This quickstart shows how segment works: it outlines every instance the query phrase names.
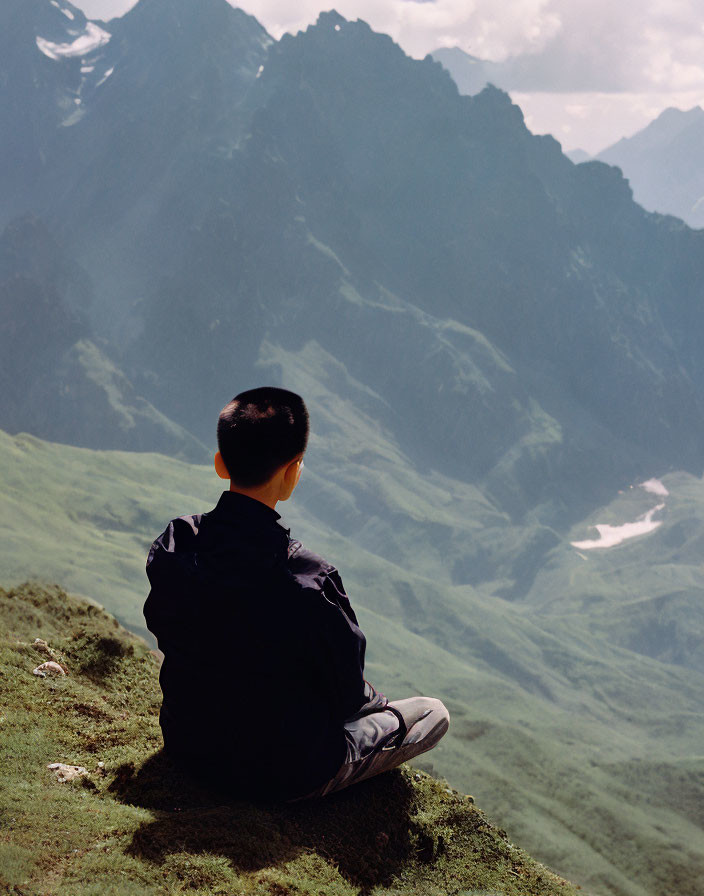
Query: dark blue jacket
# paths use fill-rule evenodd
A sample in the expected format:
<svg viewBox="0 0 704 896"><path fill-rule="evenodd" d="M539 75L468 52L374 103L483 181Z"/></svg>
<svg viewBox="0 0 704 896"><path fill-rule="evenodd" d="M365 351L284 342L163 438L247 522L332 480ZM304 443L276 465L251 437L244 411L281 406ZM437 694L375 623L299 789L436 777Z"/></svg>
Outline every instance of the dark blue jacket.
<svg viewBox="0 0 704 896"><path fill-rule="evenodd" d="M165 657L159 677L164 697L160 719L166 750L234 795L287 799L308 793L333 776L347 755L343 721L362 710L382 708L387 700L363 681L365 641L336 569L292 539L275 511L252 498L226 491L211 512L174 519L151 547L146 565L151 588L144 610L146 621Z"/></svg>

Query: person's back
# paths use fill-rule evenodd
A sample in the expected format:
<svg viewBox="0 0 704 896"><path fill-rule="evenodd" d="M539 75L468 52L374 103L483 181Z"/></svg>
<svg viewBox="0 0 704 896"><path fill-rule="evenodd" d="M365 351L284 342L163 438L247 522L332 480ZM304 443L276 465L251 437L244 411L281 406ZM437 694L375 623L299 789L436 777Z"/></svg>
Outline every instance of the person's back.
<svg viewBox="0 0 704 896"><path fill-rule="evenodd" d="M408 725L399 711L363 680L365 641L335 568L291 539L274 507L278 500L287 500L298 482L308 435L307 412L301 398L282 389L264 388L240 394L224 409L219 420L216 470L232 483L211 512L174 520L152 546L146 566L151 586L144 615L165 656L160 677L164 697L160 720L167 752L233 795L291 799L326 791L343 767L390 746L401 746ZM447 712L434 707L438 718L434 727L437 741L447 728ZM349 746L351 736L364 741L360 750Z"/></svg>

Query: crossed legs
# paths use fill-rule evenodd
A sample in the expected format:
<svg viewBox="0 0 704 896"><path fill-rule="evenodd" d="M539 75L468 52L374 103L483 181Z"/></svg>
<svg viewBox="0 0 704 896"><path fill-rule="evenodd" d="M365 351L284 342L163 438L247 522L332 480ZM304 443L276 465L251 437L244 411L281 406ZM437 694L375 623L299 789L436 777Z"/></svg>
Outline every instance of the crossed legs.
<svg viewBox="0 0 704 896"><path fill-rule="evenodd" d="M445 734L449 726L449 714L443 703L437 699L418 696L390 702L388 708L345 723L345 733L347 741L347 758L333 778L306 798L324 796L391 769L412 758L433 748ZM400 723L399 714L403 720L405 727L405 735Z"/></svg>

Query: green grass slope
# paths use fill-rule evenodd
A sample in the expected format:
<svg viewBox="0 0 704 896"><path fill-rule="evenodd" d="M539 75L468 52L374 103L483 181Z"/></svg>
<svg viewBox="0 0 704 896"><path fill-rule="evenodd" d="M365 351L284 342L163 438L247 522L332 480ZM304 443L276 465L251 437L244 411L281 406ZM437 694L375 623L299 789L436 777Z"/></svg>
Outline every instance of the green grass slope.
<svg viewBox="0 0 704 896"><path fill-rule="evenodd" d="M573 887L519 850L464 796L441 781L406 766L327 799L288 806L230 802L189 782L160 751L158 661L148 648L98 606L70 596L57 588L27 585L10 591L0 590L0 672L3 754L0 795L0 888L13 896L117 896L123 894L188 894L207 896L328 896L499 893L509 896L552 896L577 893ZM64 677L35 677L32 668L49 658L33 645L41 637L69 673ZM87 773L64 783L48 765L56 762L83 767ZM228 775L228 756L222 756L222 776Z"/></svg>
<svg viewBox="0 0 704 896"><path fill-rule="evenodd" d="M216 500L220 492L217 478L205 467L184 464L161 455L95 451L46 442L26 434L13 437L0 432L0 454L2 458L2 494L0 498L0 563L3 584L15 584L29 577L60 582L72 592L96 597L133 630L144 629L140 598L146 595L145 557L151 542L175 513L174 507L200 507Z"/></svg>
<svg viewBox="0 0 704 896"><path fill-rule="evenodd" d="M642 517L657 505L663 505L653 519L662 521L660 527L646 537L635 538L611 549L574 550L565 540L538 574L525 602L538 612L572 625L587 614L593 629L614 644L668 663L704 672L704 487L703 479L679 472L662 477L667 495L653 495L638 487L625 490L583 524L574 528L571 540L591 539L596 536L586 525L608 524L618 526Z"/></svg>
<svg viewBox="0 0 704 896"><path fill-rule="evenodd" d="M503 525L479 493L430 473L414 476L404 457L371 426L357 435L342 428L348 409L324 405L310 445L310 462L295 501L282 508L297 537L338 564L368 640L368 678L393 698L421 692L443 698L452 714L451 732L419 766L445 776L455 788L473 793L487 812L532 854L599 896L670 896L676 886L690 896L704 896L704 841L700 809L704 802L704 675L694 666L630 647L613 619L635 619L624 610L636 575L646 584L648 567L682 578L697 576L696 533L704 516L702 485L692 477L665 477L671 492L662 529L604 554L580 557L567 540L586 537L584 529L567 534L537 571L536 589L520 600L498 597L506 582L487 582L479 588L457 583L440 569L443 549L451 556L495 526L494 537L504 534L510 545L530 543L531 526ZM143 631L141 608L147 588L143 565L149 543L172 515L212 507L221 485L210 470L154 455L91 451L0 434L0 584L13 585L29 577L43 578L94 598L134 630ZM370 502L375 494L394 510L395 530L358 506L350 479L363 474ZM677 554L672 544L680 530L694 533ZM631 519L629 506L620 520L614 508L612 523ZM604 596L601 603L579 597L588 594ZM326 456L319 444L323 440L333 448ZM327 516L342 521L334 530Z"/></svg>

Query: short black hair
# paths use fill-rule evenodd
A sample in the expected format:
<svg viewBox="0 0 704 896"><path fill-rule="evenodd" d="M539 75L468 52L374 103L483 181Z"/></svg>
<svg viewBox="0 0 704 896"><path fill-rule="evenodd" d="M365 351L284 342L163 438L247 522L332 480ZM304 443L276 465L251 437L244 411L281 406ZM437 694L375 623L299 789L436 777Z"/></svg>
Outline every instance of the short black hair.
<svg viewBox="0 0 704 896"><path fill-rule="evenodd" d="M253 487L266 483L279 468L305 452L309 430L309 418L306 406L302 398L293 392L277 387L262 387L241 392L224 407L219 416L217 428L218 447L230 477L235 484L244 487Z"/></svg>

